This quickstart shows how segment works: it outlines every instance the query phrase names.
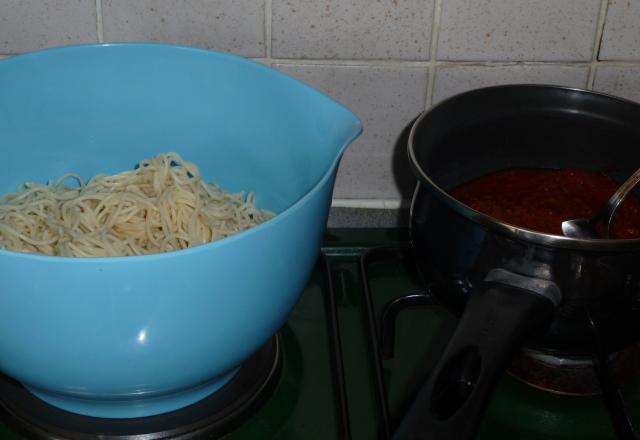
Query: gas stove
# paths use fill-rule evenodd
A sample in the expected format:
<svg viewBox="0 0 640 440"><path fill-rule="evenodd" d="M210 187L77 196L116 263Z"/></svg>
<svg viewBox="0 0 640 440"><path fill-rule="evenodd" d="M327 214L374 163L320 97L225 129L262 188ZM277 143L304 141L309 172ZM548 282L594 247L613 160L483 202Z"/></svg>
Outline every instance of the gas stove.
<svg viewBox="0 0 640 440"><path fill-rule="evenodd" d="M99 419L67 413L47 405L6 377L0 377L1 439L168 439L223 438L231 440L264 438L283 439L342 439L365 440L390 438L418 388L429 374L455 327L457 319L425 294L425 283L415 270L407 229L335 229L329 230L318 262L301 298L284 327L242 367L233 380L214 395L181 410L158 416L126 420ZM563 363L579 369L585 362L562 359L547 359L536 354L522 353L515 360L510 372L505 373L491 401L480 429L479 439L513 438L524 439L598 439L615 438L608 412L598 392L563 392L557 388L532 382L529 364L550 368ZM632 374L621 389L629 414L640 421L640 375Z"/></svg>

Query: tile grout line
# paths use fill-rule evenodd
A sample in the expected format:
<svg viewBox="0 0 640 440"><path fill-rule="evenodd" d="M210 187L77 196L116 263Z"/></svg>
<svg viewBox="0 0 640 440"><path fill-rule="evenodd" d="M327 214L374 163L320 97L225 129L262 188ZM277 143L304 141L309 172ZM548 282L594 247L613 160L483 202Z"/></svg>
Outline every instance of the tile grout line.
<svg viewBox="0 0 640 440"><path fill-rule="evenodd" d="M265 59L270 66L272 65L272 25L273 17L272 19L273 9L273 5L272 0L265 0L265 24L264 22L265 30Z"/></svg>
<svg viewBox="0 0 640 440"><path fill-rule="evenodd" d="M431 38L430 53L428 68L427 90L425 100L425 110L431 107L433 99L433 93L435 85L435 81L437 61L436 59L437 55L437 45L439 36L442 5L442 0L435 0L433 14Z"/></svg>
<svg viewBox="0 0 640 440"><path fill-rule="evenodd" d="M278 63L296 65L320 65L353 66L406 67L429 67L429 61L423 60L418 61L410 60L398 60L370 59L357 59L303 58L279 58L269 57L270 60Z"/></svg>
<svg viewBox="0 0 640 440"><path fill-rule="evenodd" d="M609 0L602 0L598 20L591 62L590 62L586 88L589 89L593 89L597 67L599 64L598 58L603 39Z"/></svg>
<svg viewBox="0 0 640 440"><path fill-rule="evenodd" d="M391 199L358 199L338 198L332 200L331 207L336 208L383 209L399 209L408 208L409 202L408 200Z"/></svg>
<svg viewBox="0 0 640 440"><path fill-rule="evenodd" d="M391 67L417 67L428 68L432 66L484 67L506 67L529 66L580 66L589 67L593 61L483 61L425 61L369 59L339 59L289 58L277 58L271 57L267 58L255 57L252 60L263 61L272 61L279 64L300 65L319 65L352 66ZM609 61L598 61L597 65L603 65L640 66L640 61L613 60Z"/></svg>
<svg viewBox="0 0 640 440"><path fill-rule="evenodd" d="M640 67L640 61L630 60L564 61L448 61L437 61L433 63L436 67L442 66L447 67L506 67L529 66L562 66L566 67L575 66L589 67L593 62L598 66L633 67ZM297 59L265 57L247 57L255 61L268 62L289 65L323 65L346 66L394 67L418 67L427 68L431 65L430 61L377 60L373 59ZM0 53L0 57L12 57L19 53Z"/></svg>
<svg viewBox="0 0 640 440"><path fill-rule="evenodd" d="M98 42L103 44L104 40L103 30L102 11L102 7L101 0L96 0L96 26Z"/></svg>

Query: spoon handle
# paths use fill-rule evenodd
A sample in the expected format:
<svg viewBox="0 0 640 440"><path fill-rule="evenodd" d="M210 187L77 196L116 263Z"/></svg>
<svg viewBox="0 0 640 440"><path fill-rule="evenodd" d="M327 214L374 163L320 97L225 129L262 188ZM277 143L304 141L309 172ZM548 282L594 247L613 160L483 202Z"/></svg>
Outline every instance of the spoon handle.
<svg viewBox="0 0 640 440"><path fill-rule="evenodd" d="M625 181L611 197L599 213L597 217L598 219L605 220L606 224L606 238L610 238L610 230L613 217L616 211L628 194L640 181L640 169L638 169Z"/></svg>

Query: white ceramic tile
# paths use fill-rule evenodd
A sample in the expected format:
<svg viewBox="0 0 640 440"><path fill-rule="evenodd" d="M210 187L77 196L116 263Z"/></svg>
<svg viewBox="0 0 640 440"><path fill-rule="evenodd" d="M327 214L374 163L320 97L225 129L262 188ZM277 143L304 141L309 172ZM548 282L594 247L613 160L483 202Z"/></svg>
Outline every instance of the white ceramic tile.
<svg viewBox="0 0 640 440"><path fill-rule="evenodd" d="M446 98L465 91L482 87L504 84L526 83L563 85L582 88L586 87L588 72L588 66L535 65L482 66L465 66L455 65L437 67L432 101L434 104Z"/></svg>
<svg viewBox="0 0 640 440"><path fill-rule="evenodd" d="M636 0L609 0L599 59L604 60L640 60L640 2Z"/></svg>
<svg viewBox="0 0 640 440"><path fill-rule="evenodd" d="M276 67L327 93L355 112L363 122L364 132L361 136L347 151L341 165L334 194L334 198L367 198L398 199L402 196L396 181L402 179L406 176L394 177L394 151L399 151L403 156L407 145L397 145L398 139L406 126L424 109L427 79L426 68L412 67L338 66L316 65L293 66L280 64Z"/></svg>
<svg viewBox="0 0 640 440"><path fill-rule="evenodd" d="M414 186L415 180L411 171L406 150L406 142L395 146L397 153L392 155L388 154L362 154L356 150L346 153L341 163L334 192L334 199L374 199L395 200L410 199ZM400 167L400 174L394 165L397 161L403 163ZM412 181L411 185L407 185L407 181Z"/></svg>
<svg viewBox="0 0 640 440"><path fill-rule="evenodd" d="M600 0L443 0L437 56L441 60L542 61L591 60L601 2Z"/></svg>
<svg viewBox="0 0 640 440"><path fill-rule="evenodd" d="M392 209L350 208L332 207L327 224L327 228L376 228L407 227L409 224L409 215L408 210L404 210Z"/></svg>
<svg viewBox="0 0 640 440"><path fill-rule="evenodd" d="M82 43L97 42L97 33L95 0L0 0L0 54L12 54L25 52L48 47Z"/></svg>
<svg viewBox="0 0 640 440"><path fill-rule="evenodd" d="M124 0L102 0L103 28L105 41L150 41L167 42L214 49L233 53L249 57L260 57L265 55L264 1L246 0L138 0L134 1Z"/></svg>
<svg viewBox="0 0 640 440"><path fill-rule="evenodd" d="M600 66L597 69L593 89L640 102L640 66Z"/></svg>
<svg viewBox="0 0 640 440"><path fill-rule="evenodd" d="M429 57L430 39L434 4L434 0L388 0L382 1L360 0L314 0L273 0L272 37L272 52L274 57L285 58L360 59L383 59L424 60Z"/></svg>

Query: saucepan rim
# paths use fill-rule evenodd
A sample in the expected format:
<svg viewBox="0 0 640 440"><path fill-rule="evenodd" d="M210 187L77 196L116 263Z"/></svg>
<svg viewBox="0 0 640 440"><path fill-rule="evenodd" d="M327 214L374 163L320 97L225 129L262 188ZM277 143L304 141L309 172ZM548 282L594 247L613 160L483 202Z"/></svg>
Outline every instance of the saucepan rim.
<svg viewBox="0 0 640 440"><path fill-rule="evenodd" d="M464 217L486 228L507 236L513 239L551 247L583 251L616 252L636 251L640 250L640 239L591 239L573 238L559 235L544 233L513 225L502 221L476 210L456 199L433 181L425 170L421 167L416 155L416 141L417 133L421 128L424 119L428 117L430 113L451 102L479 92L495 89L506 89L523 90L529 88L562 90L597 95L620 102L639 106L635 102L608 94L574 87L542 84L512 84L479 88L461 93L448 98L421 114L412 125L408 141L408 152L410 164L419 181L414 194L415 199L419 185L424 184L442 201Z"/></svg>

